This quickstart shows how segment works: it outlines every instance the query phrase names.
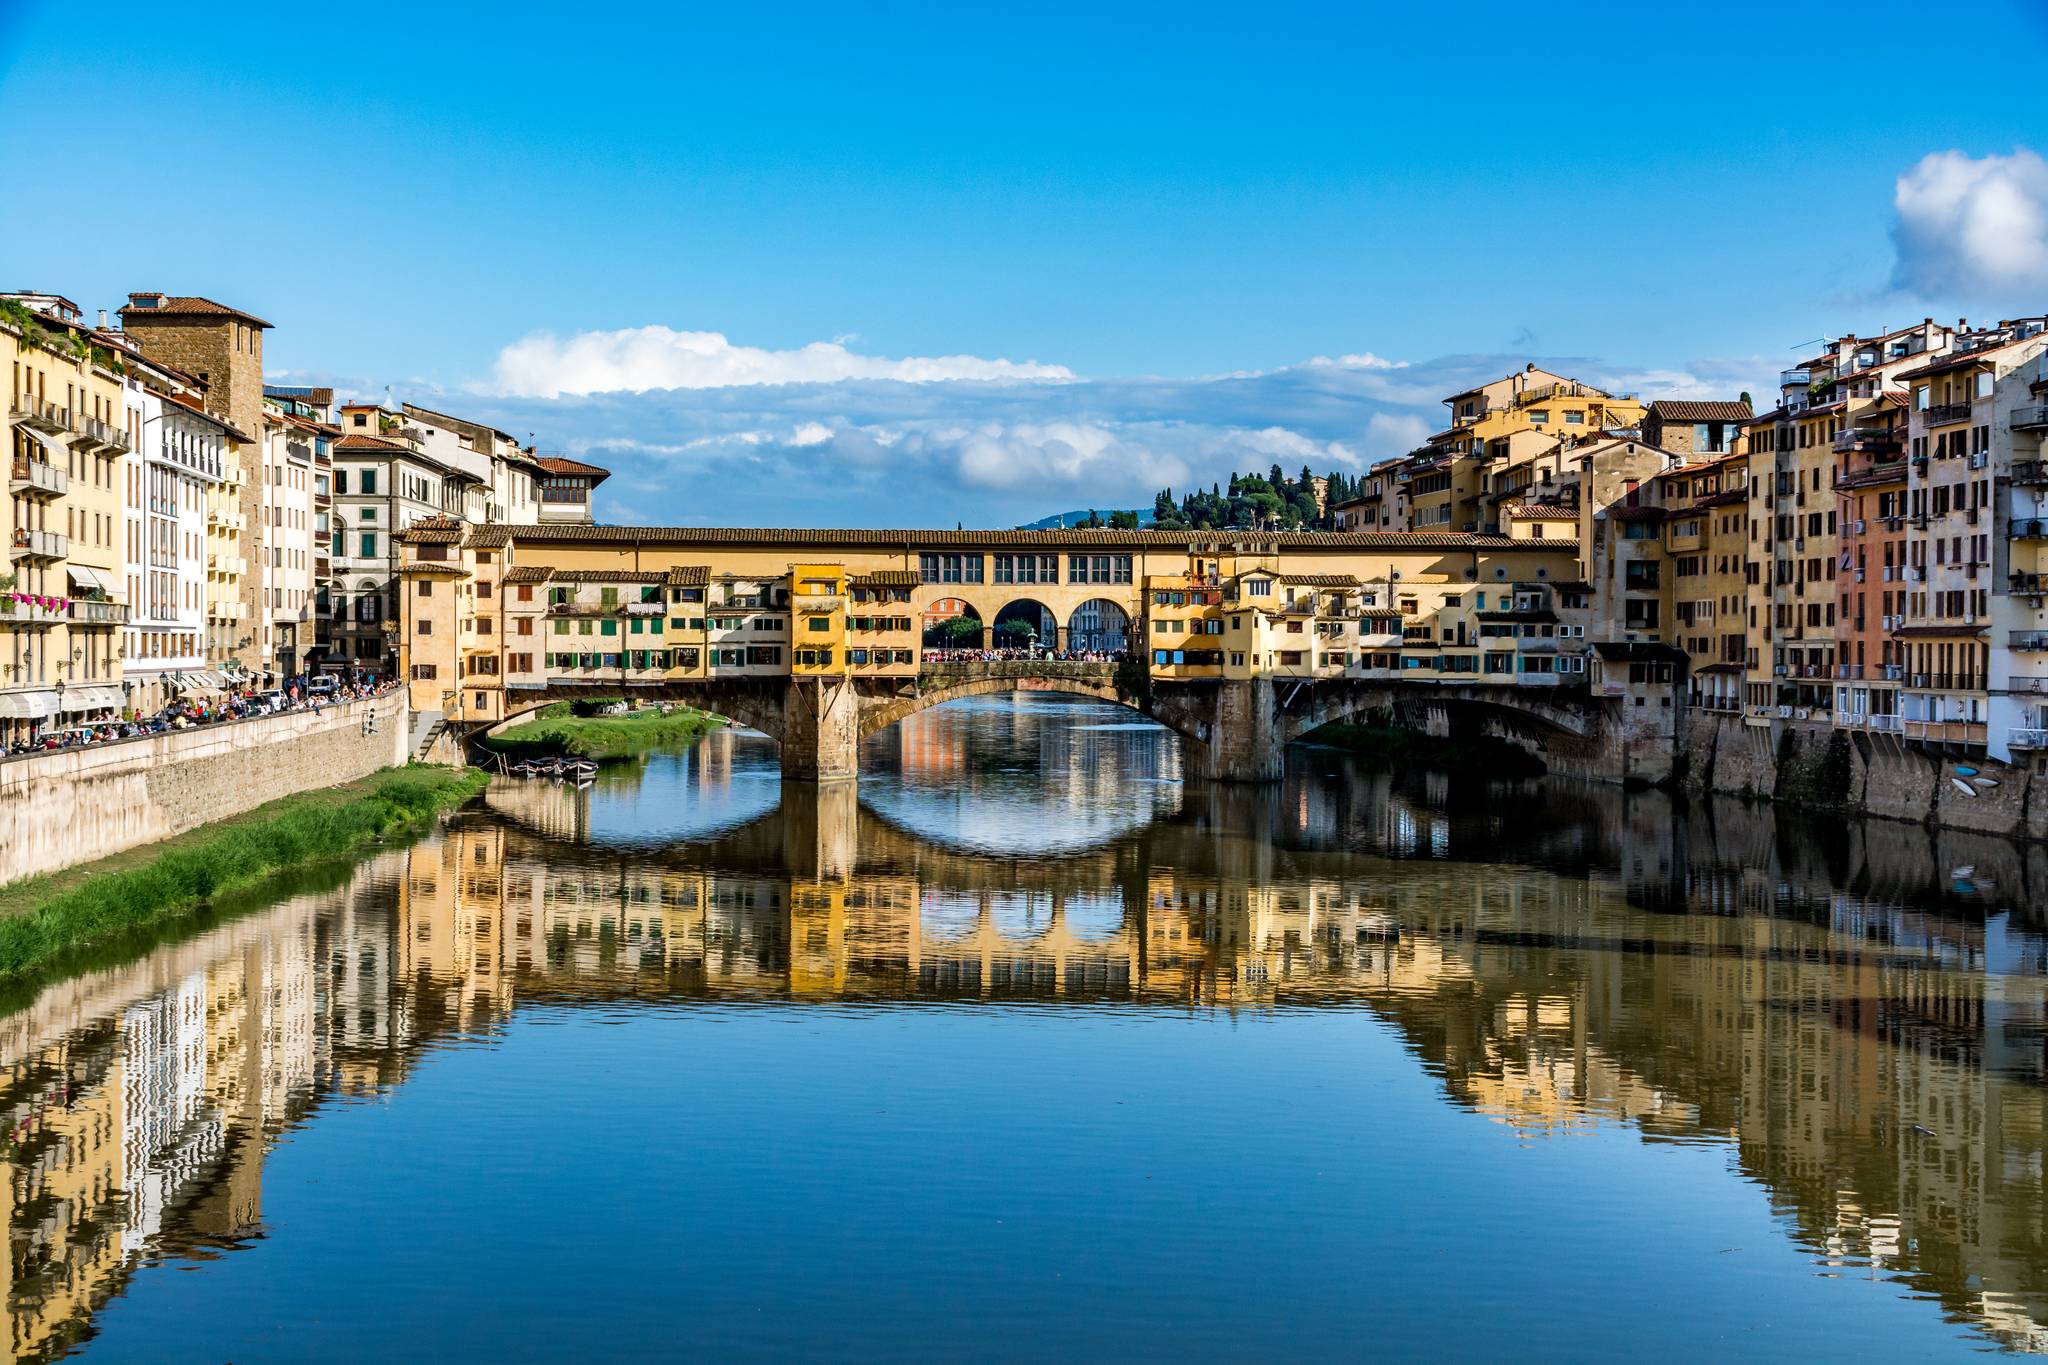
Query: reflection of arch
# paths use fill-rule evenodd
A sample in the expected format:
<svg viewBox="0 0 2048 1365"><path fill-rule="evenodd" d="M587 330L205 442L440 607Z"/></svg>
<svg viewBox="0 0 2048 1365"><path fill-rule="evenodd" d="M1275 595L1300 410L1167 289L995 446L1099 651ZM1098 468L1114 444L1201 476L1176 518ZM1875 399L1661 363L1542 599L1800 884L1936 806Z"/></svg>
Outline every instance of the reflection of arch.
<svg viewBox="0 0 2048 1365"><path fill-rule="evenodd" d="M1006 622L1021 622L1030 629L1030 641L1035 644L1050 647L1057 641L1058 619L1051 610L1039 601L1029 598L1018 598L1004 605L996 614L991 624L995 643L999 645L1018 643L1006 637L1010 633L1005 630Z"/></svg>
<svg viewBox="0 0 2048 1365"><path fill-rule="evenodd" d="M1068 632L1068 647L1077 650L1116 652L1126 649L1128 642L1129 616L1119 604L1107 598L1094 598L1082 603L1070 618Z"/></svg>
<svg viewBox="0 0 2048 1365"><path fill-rule="evenodd" d="M964 647L978 647L981 642L980 633L952 635L948 629L949 622L971 620L979 625L983 619L976 607L962 597L944 597L933 602L922 614L923 642L927 647L943 647L949 645Z"/></svg>
<svg viewBox="0 0 2048 1365"><path fill-rule="evenodd" d="M1068 932L1075 941L1085 943L1103 943L1113 940L1124 930L1126 911L1121 894L1095 893L1066 896L1062 906Z"/></svg>

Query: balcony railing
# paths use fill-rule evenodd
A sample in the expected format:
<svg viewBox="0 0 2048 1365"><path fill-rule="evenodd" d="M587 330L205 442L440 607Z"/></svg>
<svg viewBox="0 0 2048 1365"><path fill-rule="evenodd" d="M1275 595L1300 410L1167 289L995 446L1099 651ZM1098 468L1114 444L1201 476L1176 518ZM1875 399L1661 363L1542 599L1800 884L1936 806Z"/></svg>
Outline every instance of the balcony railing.
<svg viewBox="0 0 2048 1365"><path fill-rule="evenodd" d="M2030 486L2048 485L2048 461L2038 460L2014 461L2011 468L2011 480L2015 485Z"/></svg>
<svg viewBox="0 0 2048 1365"><path fill-rule="evenodd" d="M126 625L130 619L130 606L124 603L74 598L68 602L67 617L71 622L81 624Z"/></svg>
<svg viewBox="0 0 2048 1365"><path fill-rule="evenodd" d="M1981 722L1917 720L1908 719L1903 722L1903 733L1906 737L1938 742L1983 743L1986 736L1986 725Z"/></svg>
<svg viewBox="0 0 2048 1365"><path fill-rule="evenodd" d="M34 429L50 434L65 434L72 428L69 408L23 396L15 398L10 406L10 417Z"/></svg>
<svg viewBox="0 0 2048 1365"><path fill-rule="evenodd" d="M2040 518L2014 519L2010 524L2009 534L2011 539L2041 539L2048 538L2048 519Z"/></svg>
<svg viewBox="0 0 2048 1365"><path fill-rule="evenodd" d="M2020 652L2048 652L2048 630L2012 631L2009 640L2009 646L2012 650Z"/></svg>
<svg viewBox="0 0 2048 1365"><path fill-rule="evenodd" d="M28 458L16 458L12 461L10 475L10 488L12 492L34 495L63 496L68 488L68 474L47 461Z"/></svg>
<svg viewBox="0 0 2048 1365"><path fill-rule="evenodd" d="M2012 410L2010 417L2010 425L2012 430L2037 430L2048 428L2048 404L2038 404L2018 407Z"/></svg>
<svg viewBox="0 0 2048 1365"><path fill-rule="evenodd" d="M1931 406L1924 411L1925 424L1930 427L1954 424L1968 421L1971 415L1972 405L1967 402Z"/></svg>
<svg viewBox="0 0 2048 1365"><path fill-rule="evenodd" d="M16 529L11 536L11 558L16 560L37 558L60 559L68 556L68 537L62 533L37 530Z"/></svg>
<svg viewBox="0 0 2048 1365"><path fill-rule="evenodd" d="M2014 728L2008 732L2007 739L2010 748L2018 750L2040 751L2048 748L2048 729L2038 728Z"/></svg>
<svg viewBox="0 0 2048 1365"><path fill-rule="evenodd" d="M1847 452L1857 450L1884 451L1895 451L1901 448L1901 438L1893 429L1882 427L1860 427L1846 429L1838 432L1833 442L1835 452Z"/></svg>

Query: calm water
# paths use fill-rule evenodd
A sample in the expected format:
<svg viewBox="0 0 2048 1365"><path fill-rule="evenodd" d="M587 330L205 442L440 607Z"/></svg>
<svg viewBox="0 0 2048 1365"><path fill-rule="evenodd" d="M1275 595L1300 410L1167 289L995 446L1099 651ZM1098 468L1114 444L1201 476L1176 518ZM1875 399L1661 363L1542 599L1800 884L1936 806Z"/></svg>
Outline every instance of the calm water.
<svg viewBox="0 0 2048 1365"><path fill-rule="evenodd" d="M2048 1347L2048 992L2043 853L1892 824L1808 824L1729 804L1688 810L1603 789L1385 774L1332 751L1294 750L1286 783L1260 792L1182 786L1173 739L1114 708L1018 696L929 711L871 743L860 790L781 789L767 741L730 732L576 791L503 782L431 840L364 860L341 887L282 901L130 965L61 982L0 1024L9 1232L7 1307L16 1358L167 1362L796 1358L1267 1360L1292 1356L1921 1358Z"/></svg>

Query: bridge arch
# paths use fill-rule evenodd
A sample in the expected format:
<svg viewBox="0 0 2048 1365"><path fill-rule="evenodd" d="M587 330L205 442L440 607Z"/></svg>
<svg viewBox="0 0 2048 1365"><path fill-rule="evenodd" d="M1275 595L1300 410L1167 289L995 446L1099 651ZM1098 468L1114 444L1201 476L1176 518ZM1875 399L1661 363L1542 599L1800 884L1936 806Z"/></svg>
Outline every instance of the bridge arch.
<svg viewBox="0 0 2048 1365"><path fill-rule="evenodd" d="M1110 598L1096 597L1082 602L1069 617L1067 628L1067 647L1074 650L1120 653L1132 648L1132 617L1123 605Z"/></svg>
<svg viewBox="0 0 2048 1365"><path fill-rule="evenodd" d="M1007 602L998 610L990 623L992 642L997 647L1026 645L1050 648L1055 645L1059 637L1059 620L1052 610L1039 600L1029 597L1018 597ZM1018 638L1028 633L1028 638Z"/></svg>
<svg viewBox="0 0 2048 1365"><path fill-rule="evenodd" d="M1188 739L1198 738L1191 729L1173 719L1153 714L1143 699L1128 694L1120 684L1115 666L1106 664L1078 665L1021 661L1015 664L976 665L933 671L915 693L863 698L856 736L862 741L920 712L963 698L1018 692L1040 692L1074 696L1121 706Z"/></svg>
<svg viewBox="0 0 2048 1365"><path fill-rule="evenodd" d="M1599 737L1599 715L1579 704L1534 689L1483 685L1328 682L1304 685L1298 692L1290 692L1284 683L1276 686L1278 709L1272 738L1279 745L1289 744L1326 725L1374 712L1387 712L1418 728L1446 734L1454 717L1476 719L1492 728L1488 731L1543 751L1581 746Z"/></svg>

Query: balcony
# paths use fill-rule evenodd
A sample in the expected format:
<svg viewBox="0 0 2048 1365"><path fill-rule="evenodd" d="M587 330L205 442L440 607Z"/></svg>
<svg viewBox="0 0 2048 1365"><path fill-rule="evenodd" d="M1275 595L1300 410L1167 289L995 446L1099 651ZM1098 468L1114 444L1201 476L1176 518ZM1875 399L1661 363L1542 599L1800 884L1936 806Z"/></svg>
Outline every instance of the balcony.
<svg viewBox="0 0 2048 1365"><path fill-rule="evenodd" d="M2015 431L2048 429L2048 404L2038 404L2014 408L2010 415L2010 428Z"/></svg>
<svg viewBox="0 0 2048 1365"><path fill-rule="evenodd" d="M62 497L68 489L68 474L47 461L37 459L17 457L12 462L10 474L10 492L27 496Z"/></svg>
<svg viewBox="0 0 2048 1365"><path fill-rule="evenodd" d="M2008 731L2007 740L2010 748L2014 750L2041 751L2048 750L2048 729L2034 728L2016 728Z"/></svg>
<svg viewBox="0 0 2048 1365"><path fill-rule="evenodd" d="M75 598L69 601L66 614L68 620L75 624L102 625L127 625L130 619L130 608L128 604L110 601Z"/></svg>
<svg viewBox="0 0 2048 1365"><path fill-rule="evenodd" d="M1797 386L1802 387L1808 386L1811 381L1808 372L1804 369L1789 369L1780 372L1779 381L1781 387Z"/></svg>
<svg viewBox="0 0 2048 1365"><path fill-rule="evenodd" d="M71 428L70 411L65 408L29 397L17 397L10 407L10 417L34 430L55 435L68 433Z"/></svg>
<svg viewBox="0 0 2048 1365"><path fill-rule="evenodd" d="M11 559L18 561L28 559L62 559L68 556L68 538L64 533L18 529L11 534Z"/></svg>
<svg viewBox="0 0 2048 1365"><path fill-rule="evenodd" d="M2048 630L2012 631L2009 637L2009 648L2016 652L2048 652Z"/></svg>
<svg viewBox="0 0 2048 1365"><path fill-rule="evenodd" d="M1925 424L1930 428L1968 422L1971 415L1972 405L1967 402L1931 406L1924 411Z"/></svg>
<svg viewBox="0 0 2048 1365"><path fill-rule="evenodd" d="M1882 427L1857 427L1838 432L1833 442L1833 449L1840 454L1855 451L1884 452L1896 452L1902 449L1901 436L1890 428ZM1897 474L1903 474L1903 467L1898 467L1893 472Z"/></svg>
<svg viewBox="0 0 2048 1365"><path fill-rule="evenodd" d="M2021 486L2039 486L2048 485L2048 461L2038 460L2014 461L2011 470L2011 480L2013 484Z"/></svg>
<svg viewBox="0 0 2048 1365"><path fill-rule="evenodd" d="M1947 743L1983 744L1986 737L1986 725L1981 722L1917 720L1908 719L1903 722L1902 733L1906 738Z"/></svg>
<svg viewBox="0 0 2048 1365"><path fill-rule="evenodd" d="M2040 518L2014 519L2010 524L2009 533L2010 539L2021 540L2048 539L2048 519Z"/></svg>
<svg viewBox="0 0 2048 1365"><path fill-rule="evenodd" d="M88 417L79 422L73 432L73 448L83 453L114 452L125 452L128 447L126 436L100 419Z"/></svg>
<svg viewBox="0 0 2048 1365"><path fill-rule="evenodd" d="M2048 576L2040 573L2012 573L2010 577L2010 592L2015 595L2026 596L2048 596Z"/></svg>
<svg viewBox="0 0 2048 1365"><path fill-rule="evenodd" d="M62 613L52 607L46 607L33 595L0 595L0 625L13 626L49 626L62 619Z"/></svg>

